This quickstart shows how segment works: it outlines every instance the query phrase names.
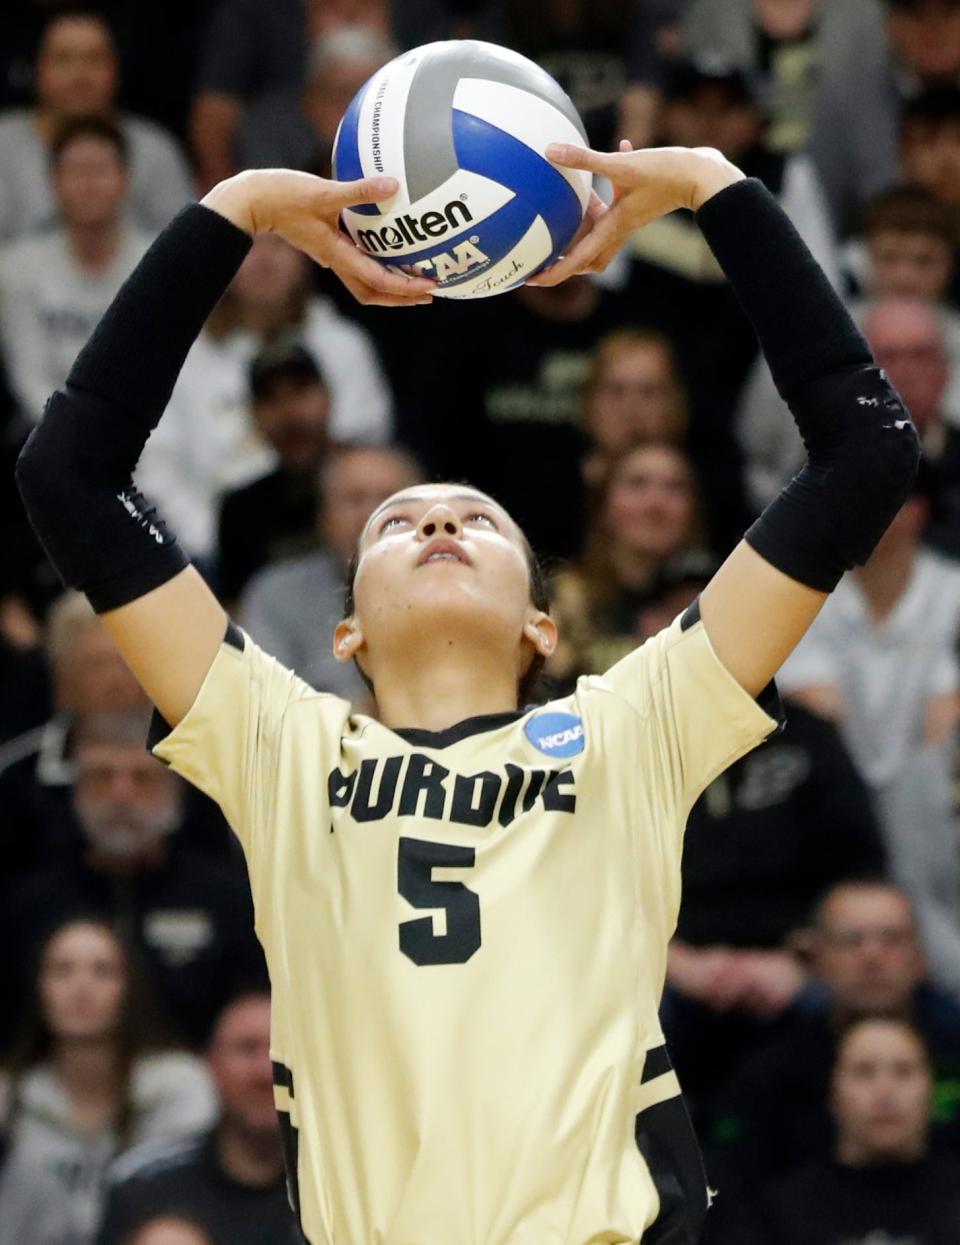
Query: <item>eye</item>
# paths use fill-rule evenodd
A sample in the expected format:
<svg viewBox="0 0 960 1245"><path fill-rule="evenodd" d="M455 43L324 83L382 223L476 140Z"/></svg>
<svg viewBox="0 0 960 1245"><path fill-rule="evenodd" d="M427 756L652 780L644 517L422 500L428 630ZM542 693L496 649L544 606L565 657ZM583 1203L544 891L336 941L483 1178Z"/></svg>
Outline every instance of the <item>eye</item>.
<svg viewBox="0 0 960 1245"><path fill-rule="evenodd" d="M472 522L479 521L488 525L494 530L499 530L496 521L488 514L484 512L477 512L466 515L465 522Z"/></svg>
<svg viewBox="0 0 960 1245"><path fill-rule="evenodd" d="M405 515L398 514L388 516L382 521L378 528L378 534L382 534L389 530L394 525L401 524L405 524L409 522Z"/></svg>

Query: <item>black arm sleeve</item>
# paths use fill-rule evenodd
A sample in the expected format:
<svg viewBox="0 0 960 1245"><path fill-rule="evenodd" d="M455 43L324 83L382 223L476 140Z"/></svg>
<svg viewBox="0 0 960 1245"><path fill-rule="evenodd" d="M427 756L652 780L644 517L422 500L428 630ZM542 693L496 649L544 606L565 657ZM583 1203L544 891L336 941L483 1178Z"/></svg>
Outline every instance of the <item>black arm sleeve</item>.
<svg viewBox="0 0 960 1245"><path fill-rule="evenodd" d="M868 345L786 215L760 182L750 178L732 185L707 201L697 214L698 222L753 325L776 385L795 418L810 461L747 533L746 540L768 561L798 581L821 591L831 591L846 570L865 561L909 493L919 460L919 442L909 415L883 372L876 368Z"/></svg>
<svg viewBox="0 0 960 1245"><path fill-rule="evenodd" d="M43 418L26 443L17 464L18 485L34 529L64 582L86 593L98 613L124 605L174 577L187 561L163 522L133 486L132 475L146 441L162 415L189 348L248 251L251 239L220 215L196 203L184 209L154 242L112 303L72 368L64 388L50 398Z"/></svg>

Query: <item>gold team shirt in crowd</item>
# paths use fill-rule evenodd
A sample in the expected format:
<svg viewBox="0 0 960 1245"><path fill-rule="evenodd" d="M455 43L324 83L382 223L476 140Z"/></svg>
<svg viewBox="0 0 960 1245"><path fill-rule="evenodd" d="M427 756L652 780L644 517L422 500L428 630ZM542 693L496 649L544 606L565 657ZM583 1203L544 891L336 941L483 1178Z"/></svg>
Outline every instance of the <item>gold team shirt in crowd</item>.
<svg viewBox="0 0 960 1245"><path fill-rule="evenodd" d="M219 803L243 845L273 989L272 1045L279 1107L286 1118L292 1194L310 1245L578 1245L638 1241L659 1213L659 1195L634 1138L637 1112L677 1090L674 1074L644 1077L645 1055L663 1045L656 1015L679 904L682 833L693 800L716 775L774 731L778 723L725 671L696 617L685 629L680 619L601 676L581 679L572 695L526 712L473 718L443 731L391 730L334 696L317 692L231 627L189 713L153 751Z"/></svg>

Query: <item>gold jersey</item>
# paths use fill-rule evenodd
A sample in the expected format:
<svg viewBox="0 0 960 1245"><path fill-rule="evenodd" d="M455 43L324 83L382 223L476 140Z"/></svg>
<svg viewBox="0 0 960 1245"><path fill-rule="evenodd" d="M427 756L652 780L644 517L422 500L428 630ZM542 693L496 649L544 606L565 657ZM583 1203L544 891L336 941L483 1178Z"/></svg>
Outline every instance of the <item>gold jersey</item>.
<svg viewBox="0 0 960 1245"><path fill-rule="evenodd" d="M243 845L273 988L273 1043L279 1108L290 1117L292 1192L310 1245L573 1245L639 1241L660 1212L659 1195L634 1133L639 1111L679 1091L662 1048L656 1013L679 903L682 832L692 802L713 777L776 729L776 721L725 671L695 616L686 628L678 621L599 677L582 678L573 695L527 712L473 718L444 731L392 730L331 695L318 693L232 628L187 716L153 750L220 804Z"/></svg>

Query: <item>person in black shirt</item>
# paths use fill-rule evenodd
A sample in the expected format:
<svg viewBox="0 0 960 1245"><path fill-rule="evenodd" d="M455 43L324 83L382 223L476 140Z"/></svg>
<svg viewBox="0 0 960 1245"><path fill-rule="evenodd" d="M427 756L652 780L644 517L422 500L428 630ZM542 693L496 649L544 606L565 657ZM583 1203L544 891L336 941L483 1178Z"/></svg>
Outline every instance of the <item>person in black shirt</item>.
<svg viewBox="0 0 960 1245"><path fill-rule="evenodd" d="M230 493L224 499L220 514L218 585L223 600L236 601L250 577L269 562L311 551L316 547L315 518L318 503L316 477L328 445L329 392L313 356L301 346L282 341L263 350L251 363L250 382L254 420L261 434L277 452L278 465L272 472Z"/></svg>
<svg viewBox="0 0 960 1245"><path fill-rule="evenodd" d="M108 921L137 945L176 1035L195 1047L205 1041L216 1013L241 982L264 980L263 957L252 930L253 917L248 885L239 864L221 862L191 850L181 839L182 787L178 778L144 750L148 719L141 713L86 716L77 727L73 805L83 836L78 852L63 851L13 888L0 916L5 946L17 949L0 964L0 1043L13 1039L27 995L34 954L51 928L74 915L94 915Z"/></svg>
<svg viewBox="0 0 960 1245"><path fill-rule="evenodd" d="M921 1034L906 1020L869 1016L853 1023L840 1038L831 1082L830 1108L838 1130L833 1157L785 1178L760 1199L753 1217L733 1237L742 1245L865 1245L876 1242L907 1242L911 1245L954 1245L960 1237L960 1163L955 1156L932 1157L929 1146L932 1089L931 1067Z"/></svg>
<svg viewBox="0 0 960 1245"><path fill-rule="evenodd" d="M755 1190L807 1162L825 1159L835 1147L835 1127L825 1104L840 1031L854 1019L880 1012L910 1020L923 1035L928 1047L940 1110L930 1137L935 1148L956 1146L960 1117L953 1087L960 1073L960 1006L952 997L926 984L924 958L907 895L891 883L850 881L836 885L820 903L809 937L814 978L780 1022L779 1035L767 1047L745 1060L718 1114L712 1135L705 1138L710 1172L731 1194L739 1182Z"/></svg>
<svg viewBox="0 0 960 1245"><path fill-rule="evenodd" d="M210 1070L220 1098L222 1116L213 1131L185 1143L141 1147L115 1164L96 1245L125 1245L131 1238L140 1245L140 1228L158 1217L184 1217L208 1235L212 1245L302 1245L286 1196L279 1125L274 1105L272 1065L270 1059L270 1001L267 993L237 995L223 1010L216 1023L208 1054Z"/></svg>

